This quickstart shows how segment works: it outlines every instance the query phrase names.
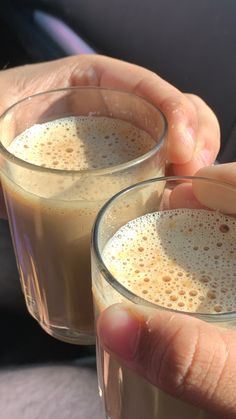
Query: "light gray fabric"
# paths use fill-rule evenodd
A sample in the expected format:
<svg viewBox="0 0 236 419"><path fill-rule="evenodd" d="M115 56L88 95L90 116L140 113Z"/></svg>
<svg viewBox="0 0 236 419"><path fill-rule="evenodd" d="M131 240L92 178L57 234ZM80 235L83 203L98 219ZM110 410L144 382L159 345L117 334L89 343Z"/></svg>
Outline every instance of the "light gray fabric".
<svg viewBox="0 0 236 419"><path fill-rule="evenodd" d="M57 366L36 366L25 368L20 368L13 370L2 370L0 373L0 419L102 419L106 418L98 395L96 373L93 369L74 366Z"/></svg>

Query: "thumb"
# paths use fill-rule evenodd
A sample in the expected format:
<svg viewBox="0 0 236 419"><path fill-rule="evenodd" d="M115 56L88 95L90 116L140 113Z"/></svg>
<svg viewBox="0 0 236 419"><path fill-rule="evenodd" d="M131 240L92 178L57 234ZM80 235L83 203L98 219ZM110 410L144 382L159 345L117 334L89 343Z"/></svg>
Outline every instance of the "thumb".
<svg viewBox="0 0 236 419"><path fill-rule="evenodd" d="M193 191L194 195L200 203L210 208L216 208L222 212L226 214L236 214L236 162L233 163L221 164L213 166L204 167L199 170L196 174L196 176L200 176L210 178L220 182L225 182L229 184L227 187L216 183L214 186L207 182L198 182L196 179L193 183Z"/></svg>
<svg viewBox="0 0 236 419"><path fill-rule="evenodd" d="M98 336L101 345L110 353L121 361L125 365L145 378L160 389L173 396L204 409L223 415L224 419L236 417L236 401L235 397L236 385L236 332L213 326L190 316L163 311L145 310L134 311L133 307L121 304L117 304L110 307L101 314L97 324Z"/></svg>
<svg viewBox="0 0 236 419"><path fill-rule="evenodd" d="M209 166L201 168L196 174L196 176L200 176L207 177L217 180L231 183L232 185L236 185L236 162L232 162L232 163L221 164L217 165Z"/></svg>

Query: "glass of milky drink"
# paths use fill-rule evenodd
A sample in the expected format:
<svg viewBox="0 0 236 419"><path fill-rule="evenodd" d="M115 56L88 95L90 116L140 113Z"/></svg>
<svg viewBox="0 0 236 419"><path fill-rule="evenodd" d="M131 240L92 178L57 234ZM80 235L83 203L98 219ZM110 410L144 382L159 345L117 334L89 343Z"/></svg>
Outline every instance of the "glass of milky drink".
<svg viewBox="0 0 236 419"><path fill-rule="evenodd" d="M149 180L130 187L114 196L100 211L94 226L92 250L92 269L94 308L96 317L105 309L114 303L125 302L131 306L148 307L158 310L168 310L184 313L223 327L236 329L236 244L236 188L229 184L205 178L189 177L172 177ZM100 347L98 339L97 346L97 358L99 381L99 389L105 405L106 417L110 419L203 419L216 418L205 411L176 399L160 390L124 366Z"/></svg>
<svg viewBox="0 0 236 419"><path fill-rule="evenodd" d="M161 112L146 100L133 94L113 90L90 87L78 87L45 92L22 100L11 107L0 117L0 157L1 179L22 287L29 312L49 334L61 340L77 344L94 344L94 322L91 287L90 262L90 244L91 228L98 210L106 200L123 188L142 180L163 175L165 162L164 138L166 130L166 122Z"/></svg>

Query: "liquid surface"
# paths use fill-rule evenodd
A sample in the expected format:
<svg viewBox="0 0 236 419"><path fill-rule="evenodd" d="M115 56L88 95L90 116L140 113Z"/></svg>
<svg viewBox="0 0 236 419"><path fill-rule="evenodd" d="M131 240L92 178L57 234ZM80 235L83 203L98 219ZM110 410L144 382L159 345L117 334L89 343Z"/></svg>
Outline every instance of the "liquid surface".
<svg viewBox="0 0 236 419"><path fill-rule="evenodd" d="M236 220L232 218L213 211L202 210L178 209L149 214L131 221L121 228L110 240L104 249L103 256L106 265L113 275L127 288L139 296L156 304L173 309L192 312L211 313L228 312L236 310L236 246L235 242L236 232Z"/></svg>
<svg viewBox="0 0 236 419"><path fill-rule="evenodd" d="M11 153L25 161L41 166L51 168L67 170L79 170L105 168L124 163L137 158L152 149L156 144L149 134L137 128L133 125L125 121L104 117L97 117L81 116L79 117L69 117L56 120L41 124L37 124L31 127L15 138L8 148Z"/></svg>

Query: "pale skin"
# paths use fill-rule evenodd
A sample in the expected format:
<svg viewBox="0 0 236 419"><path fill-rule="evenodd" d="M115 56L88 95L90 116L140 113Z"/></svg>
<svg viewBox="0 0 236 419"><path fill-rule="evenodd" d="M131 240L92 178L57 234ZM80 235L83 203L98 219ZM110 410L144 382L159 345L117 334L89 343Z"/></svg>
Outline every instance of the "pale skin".
<svg viewBox="0 0 236 419"><path fill-rule="evenodd" d="M103 313L98 322L98 332L101 342L106 349L128 366L162 389L191 403L222 413L223 418L236 418L236 404L234 394L236 387L236 367L234 362L236 355L236 333L214 327L197 320L181 315L173 315L168 313L134 312L119 305L110 308ZM90 55L70 57L52 62L26 66L0 72L0 85L1 95L0 114L12 104L22 98L38 92L61 87L82 85L99 86L126 90L143 96L162 110L168 121L167 156L172 174L193 175L199 170L199 174L231 181L236 184L236 165L227 165L203 168L214 162L219 150L220 140L220 131L216 117L209 107L198 96L183 93L150 71L128 63L102 56ZM148 327L150 329L148 345L143 346L143 338L146 334ZM5 210L2 204L1 215L5 216ZM172 371L171 375L167 372Z"/></svg>
<svg viewBox="0 0 236 419"><path fill-rule="evenodd" d="M111 58L97 55L81 55L50 62L25 66L0 72L0 89L1 93L0 114L8 107L20 99L38 92L61 87L84 85L107 87L126 90L145 97L162 110L168 121L167 159L172 165L171 170L176 174L193 174L200 168L213 163L219 150L220 140L220 132L218 123L214 114L204 101L192 94L184 94L152 72L141 67ZM5 208L0 208L3 217L5 214Z"/></svg>

